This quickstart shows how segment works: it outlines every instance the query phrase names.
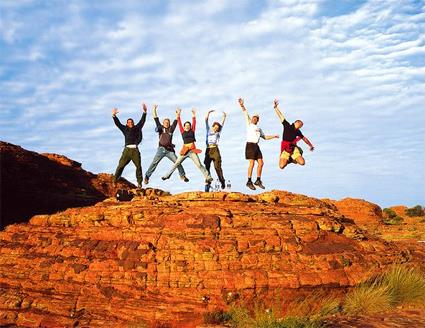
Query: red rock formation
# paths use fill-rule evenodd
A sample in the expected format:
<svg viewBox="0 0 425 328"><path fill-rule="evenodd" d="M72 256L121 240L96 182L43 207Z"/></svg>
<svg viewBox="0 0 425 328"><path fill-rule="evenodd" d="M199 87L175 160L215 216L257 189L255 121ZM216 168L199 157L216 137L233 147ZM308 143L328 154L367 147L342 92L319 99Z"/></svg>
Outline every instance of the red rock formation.
<svg viewBox="0 0 425 328"><path fill-rule="evenodd" d="M407 261L409 255L394 244L370 236L340 214L334 205L316 199L281 191L276 191L253 196L236 193L185 193L173 196L161 196L159 191L148 190L144 196L137 197L131 202L121 203L108 199L91 207L70 209L56 214L35 216L26 224L8 226L0 235L0 325L57 327L61 326L120 327L146 324L150 326L167 324L171 327L193 327L202 322L202 313L253 300L272 303L278 298L284 302L310 288L341 289L356 284L395 261Z"/></svg>
<svg viewBox="0 0 425 328"><path fill-rule="evenodd" d="M40 154L26 150L16 145L0 141L1 193L1 216L0 229L9 224L27 221L32 215L43 213L52 213L72 207L92 205L114 194L112 186L112 176L108 174L93 174L82 169L80 163L69 159L64 156L53 154ZM131 183L123 180L119 185L123 187L134 187Z"/></svg>
<svg viewBox="0 0 425 328"><path fill-rule="evenodd" d="M365 228L372 229L382 224L383 220L382 209L377 205L367 201L360 199L347 198L337 201L331 201L337 208L339 212L348 218L352 219L359 226Z"/></svg>

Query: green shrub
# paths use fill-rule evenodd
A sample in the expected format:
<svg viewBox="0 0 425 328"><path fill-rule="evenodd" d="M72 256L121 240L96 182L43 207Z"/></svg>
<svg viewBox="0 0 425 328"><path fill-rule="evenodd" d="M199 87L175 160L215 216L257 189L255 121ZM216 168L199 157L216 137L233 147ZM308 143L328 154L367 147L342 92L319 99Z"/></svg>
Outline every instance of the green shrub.
<svg viewBox="0 0 425 328"><path fill-rule="evenodd" d="M387 287L391 299L391 303L394 305L413 302L425 302L425 274L414 268L407 268L400 265L396 265L391 268L391 270L385 273L380 280L380 284L381 284Z"/></svg>
<svg viewBox="0 0 425 328"><path fill-rule="evenodd" d="M422 206L418 205L417 206L410 208L409 208L405 210L405 214L410 217L420 217L424 216L424 208Z"/></svg>
<svg viewBox="0 0 425 328"><path fill-rule="evenodd" d="M400 224L403 220L400 216L397 215L395 211L389 208L385 208L383 211L384 214L383 223L387 225L396 225Z"/></svg>
<svg viewBox="0 0 425 328"><path fill-rule="evenodd" d="M371 280L360 285L346 295L344 306L344 312L351 314L363 314L379 312L401 304L421 302L425 304L425 277L424 273L417 269L399 265L395 265L388 271Z"/></svg>
<svg viewBox="0 0 425 328"><path fill-rule="evenodd" d="M354 315L360 314L373 313L380 312L389 309L391 305L391 298L389 294L388 289L384 286L374 283L370 285L366 283L357 287L348 293L345 300L344 305L344 312Z"/></svg>

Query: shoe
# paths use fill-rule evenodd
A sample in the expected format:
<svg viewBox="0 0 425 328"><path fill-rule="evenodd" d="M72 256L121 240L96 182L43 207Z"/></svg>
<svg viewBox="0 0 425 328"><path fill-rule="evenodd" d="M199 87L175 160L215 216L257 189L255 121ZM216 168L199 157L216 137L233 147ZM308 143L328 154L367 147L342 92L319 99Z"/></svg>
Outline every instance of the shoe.
<svg viewBox="0 0 425 328"><path fill-rule="evenodd" d="M149 184L149 179L146 175L144 179L144 183L145 185Z"/></svg>
<svg viewBox="0 0 425 328"><path fill-rule="evenodd" d="M140 190L142 189L142 184L138 184L137 189L141 189Z"/></svg>
<svg viewBox="0 0 425 328"><path fill-rule="evenodd" d="M255 185L261 188L261 189L265 189L264 185L263 185L261 180L259 179L257 179L254 184Z"/></svg>
<svg viewBox="0 0 425 328"><path fill-rule="evenodd" d="M169 177L164 176L160 179L165 180L169 179Z"/></svg>
<svg viewBox="0 0 425 328"><path fill-rule="evenodd" d="M180 178L185 182L189 182L189 179L185 176L181 176Z"/></svg>
<svg viewBox="0 0 425 328"><path fill-rule="evenodd" d="M205 182L206 184L210 184L214 179L211 177L210 177L206 179Z"/></svg>
<svg viewBox="0 0 425 328"><path fill-rule="evenodd" d="M225 189L226 187L225 182L221 182L221 189Z"/></svg>
<svg viewBox="0 0 425 328"><path fill-rule="evenodd" d="M256 189L253 183L251 182L253 181L248 181L246 184L246 186L252 190L256 190Z"/></svg>
<svg viewBox="0 0 425 328"><path fill-rule="evenodd" d="M210 184L206 184L205 187L205 192L209 192L210 190L210 186L211 188Z"/></svg>

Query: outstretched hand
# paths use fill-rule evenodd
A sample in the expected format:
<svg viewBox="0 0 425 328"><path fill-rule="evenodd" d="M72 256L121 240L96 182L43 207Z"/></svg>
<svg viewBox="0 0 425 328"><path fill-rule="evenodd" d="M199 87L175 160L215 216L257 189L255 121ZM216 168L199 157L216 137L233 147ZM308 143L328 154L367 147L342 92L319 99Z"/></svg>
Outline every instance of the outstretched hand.
<svg viewBox="0 0 425 328"><path fill-rule="evenodd" d="M274 108L276 109L278 107L279 103L280 102L276 99L274 99Z"/></svg>
<svg viewBox="0 0 425 328"><path fill-rule="evenodd" d="M223 111L223 116L226 117L227 116L226 112Z"/></svg>
<svg viewBox="0 0 425 328"><path fill-rule="evenodd" d="M310 151L315 151L313 150L315 149L313 145L311 148L310 146Z"/></svg>
<svg viewBox="0 0 425 328"><path fill-rule="evenodd" d="M142 103L143 112L146 113L147 111L147 107L145 103Z"/></svg>
<svg viewBox="0 0 425 328"><path fill-rule="evenodd" d="M112 111L112 115L114 116L119 112L117 108L113 108Z"/></svg>
<svg viewBox="0 0 425 328"><path fill-rule="evenodd" d="M244 108L244 100L241 98L239 98L238 101L241 107Z"/></svg>
<svg viewBox="0 0 425 328"><path fill-rule="evenodd" d="M179 117L181 115L181 111L182 111L179 107L178 109L177 107L176 112L177 117Z"/></svg>
<svg viewBox="0 0 425 328"><path fill-rule="evenodd" d="M195 117L196 115L196 109L194 108L192 108L191 113L192 111L192 116Z"/></svg>

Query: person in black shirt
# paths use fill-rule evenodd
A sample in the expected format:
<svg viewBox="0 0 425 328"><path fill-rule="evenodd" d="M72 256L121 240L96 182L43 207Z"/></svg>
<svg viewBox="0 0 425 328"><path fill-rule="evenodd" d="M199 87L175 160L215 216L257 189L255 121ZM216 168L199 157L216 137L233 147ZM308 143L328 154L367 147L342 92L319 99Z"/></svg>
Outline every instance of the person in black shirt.
<svg viewBox="0 0 425 328"><path fill-rule="evenodd" d="M297 142L302 139L310 148L310 152L314 150L314 146L312 144L302 133L300 129L303 125L303 123L300 119L291 124L286 120L284 116L280 111L278 105L280 104L276 98L274 101L274 107L275 111L283 125L283 133L281 145L281 152L279 162L279 168L284 169L288 163L292 162L296 164L303 165L305 164L301 149L297 146Z"/></svg>
<svg viewBox="0 0 425 328"><path fill-rule="evenodd" d="M152 162L147 171L144 179L144 183L148 184L151 176L155 170L160 161L165 157L169 158L174 164L177 160L174 148L175 146L172 142L173 133L177 125L177 120L176 118L170 126L170 118L165 118L161 124L157 114L157 105L154 105L153 110L153 117L156 124L156 130L159 135L159 145L155 156ZM184 168L180 164L177 168L179 172L180 177L183 181L188 182L189 180L185 174Z"/></svg>
<svg viewBox="0 0 425 328"><path fill-rule="evenodd" d="M132 160L136 168L136 176L139 189L142 187L143 173L142 175L141 158L140 153L138 148L138 144L142 141L142 129L145 123L146 119L147 107L143 102L142 106L143 110L143 114L139 122L135 126L133 118L127 118L126 125L121 124L117 116L118 110L117 108L113 108L112 113L113 120L116 126L120 129L123 134L125 138L125 146L115 172L114 178L114 182L117 182L119 178L120 178L125 167Z"/></svg>

